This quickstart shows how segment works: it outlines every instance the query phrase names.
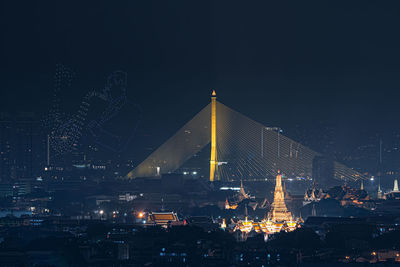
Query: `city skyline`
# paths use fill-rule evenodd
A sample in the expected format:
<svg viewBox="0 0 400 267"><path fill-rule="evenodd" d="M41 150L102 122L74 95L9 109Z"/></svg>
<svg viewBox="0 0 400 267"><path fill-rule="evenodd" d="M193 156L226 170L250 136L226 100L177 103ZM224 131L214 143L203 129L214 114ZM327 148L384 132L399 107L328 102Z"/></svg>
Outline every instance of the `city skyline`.
<svg viewBox="0 0 400 267"><path fill-rule="evenodd" d="M49 2L13 1L0 3L0 89L0 266L57 266L122 267L145 266L330 266L383 264L389 266L400 263L400 126L398 112L400 93L400 37L397 33L400 22L400 3L363 1L259 2L229 1L85 1L77 3L62 0Z"/></svg>

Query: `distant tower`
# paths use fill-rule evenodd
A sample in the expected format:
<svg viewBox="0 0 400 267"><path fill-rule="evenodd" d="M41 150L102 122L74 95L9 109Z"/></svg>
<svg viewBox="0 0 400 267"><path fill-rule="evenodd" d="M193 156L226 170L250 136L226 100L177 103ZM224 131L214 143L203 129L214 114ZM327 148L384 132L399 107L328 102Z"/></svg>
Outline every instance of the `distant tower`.
<svg viewBox="0 0 400 267"><path fill-rule="evenodd" d="M47 162L47 166L50 166L50 137L48 133L47 138L47 154L46 152L47 159L46 164Z"/></svg>
<svg viewBox="0 0 400 267"><path fill-rule="evenodd" d="M214 180L218 162L217 163L216 146L216 98L216 94L215 90L213 90L211 98L211 147L210 168L210 182L213 182Z"/></svg>
<svg viewBox="0 0 400 267"><path fill-rule="evenodd" d="M160 168L158 165L156 168L156 176L160 176Z"/></svg>
<svg viewBox="0 0 400 267"><path fill-rule="evenodd" d="M380 180L379 182L377 196L378 199L382 199L383 198L383 194L380 186Z"/></svg>
<svg viewBox="0 0 400 267"><path fill-rule="evenodd" d="M279 169L278 171L278 175L276 177L276 183L274 195L274 201L273 201L271 210L268 215L268 217L274 222L292 221L292 217L291 214L287 209L284 198L284 193L282 187L282 183L281 179L282 179Z"/></svg>
<svg viewBox="0 0 400 267"><path fill-rule="evenodd" d="M224 230L225 230L226 226L226 222L225 217L222 221L220 228Z"/></svg>
<svg viewBox="0 0 400 267"><path fill-rule="evenodd" d="M382 139L380 139L379 146L380 150L379 151L379 165L382 165L382 147L383 143Z"/></svg>
<svg viewBox="0 0 400 267"><path fill-rule="evenodd" d="M312 209L312 216L315 216L313 217L317 216L315 206L315 204L313 204Z"/></svg>
<svg viewBox="0 0 400 267"><path fill-rule="evenodd" d="M165 211L164 204L164 200L165 199L161 198L161 211Z"/></svg>
<svg viewBox="0 0 400 267"><path fill-rule="evenodd" d="M393 192L399 192L398 184L398 180L396 178L394 181L394 185Z"/></svg>
<svg viewBox="0 0 400 267"><path fill-rule="evenodd" d="M249 195L245 192L243 184L243 182L241 179L241 184L239 192L239 196L238 196L240 201L242 201L244 199L248 199L249 197Z"/></svg>
<svg viewBox="0 0 400 267"><path fill-rule="evenodd" d="M363 180L361 180L361 185L360 189L363 190L364 190Z"/></svg>
<svg viewBox="0 0 400 267"><path fill-rule="evenodd" d="M383 171L382 162L383 164L382 159L382 149L383 143L382 139L379 139L379 152L377 172L377 176L379 177L379 181L381 179Z"/></svg>
<svg viewBox="0 0 400 267"><path fill-rule="evenodd" d="M226 197L225 205L225 209L230 209L230 205L227 198Z"/></svg>

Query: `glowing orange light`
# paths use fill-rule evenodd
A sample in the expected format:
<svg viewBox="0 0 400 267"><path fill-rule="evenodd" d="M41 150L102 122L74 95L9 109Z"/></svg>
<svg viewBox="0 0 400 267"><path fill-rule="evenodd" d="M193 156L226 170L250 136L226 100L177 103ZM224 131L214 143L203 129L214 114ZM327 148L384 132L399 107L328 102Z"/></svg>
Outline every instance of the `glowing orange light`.
<svg viewBox="0 0 400 267"><path fill-rule="evenodd" d="M139 212L138 214L138 218L143 218L144 217L144 213L143 212Z"/></svg>

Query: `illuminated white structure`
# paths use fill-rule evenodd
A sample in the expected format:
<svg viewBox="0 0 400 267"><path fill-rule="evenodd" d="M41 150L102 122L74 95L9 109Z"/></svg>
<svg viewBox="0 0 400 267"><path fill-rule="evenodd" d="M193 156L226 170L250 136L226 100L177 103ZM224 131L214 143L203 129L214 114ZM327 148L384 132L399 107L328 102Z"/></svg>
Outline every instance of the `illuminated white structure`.
<svg viewBox="0 0 400 267"><path fill-rule="evenodd" d="M394 185L393 192L399 192L398 184L398 180L396 178L394 181Z"/></svg>

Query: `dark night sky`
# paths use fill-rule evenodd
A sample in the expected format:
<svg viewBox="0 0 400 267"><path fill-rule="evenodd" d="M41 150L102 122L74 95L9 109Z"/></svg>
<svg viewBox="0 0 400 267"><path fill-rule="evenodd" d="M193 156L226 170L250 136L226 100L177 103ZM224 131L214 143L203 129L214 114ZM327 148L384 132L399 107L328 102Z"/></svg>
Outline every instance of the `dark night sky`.
<svg viewBox="0 0 400 267"><path fill-rule="evenodd" d="M51 98L55 65L62 62L76 72L76 82L65 102L73 106L78 104L77 99L90 89L101 89L110 71L121 69L129 73L129 96L142 106L145 116L139 131L152 135L154 145L164 140L209 102L210 88L215 88L221 102L267 125L279 125L293 133L295 124L310 130L318 120L351 133L354 138L365 130L371 129L390 132L399 129L398 109L400 81L400 2L364 1L272 1L197 1L75 1L2 1L0 5L0 29L1 77L0 110L29 110L44 112Z"/></svg>

